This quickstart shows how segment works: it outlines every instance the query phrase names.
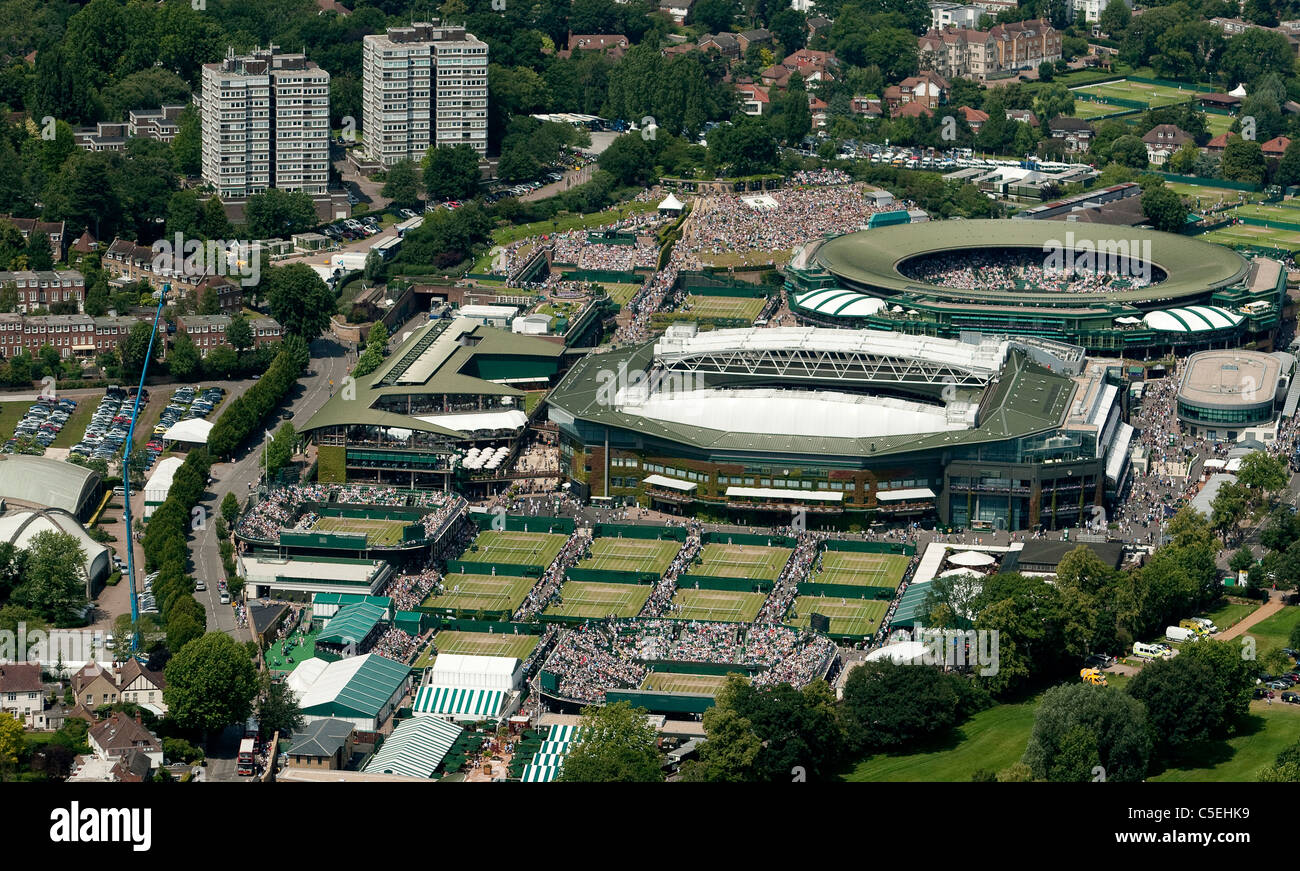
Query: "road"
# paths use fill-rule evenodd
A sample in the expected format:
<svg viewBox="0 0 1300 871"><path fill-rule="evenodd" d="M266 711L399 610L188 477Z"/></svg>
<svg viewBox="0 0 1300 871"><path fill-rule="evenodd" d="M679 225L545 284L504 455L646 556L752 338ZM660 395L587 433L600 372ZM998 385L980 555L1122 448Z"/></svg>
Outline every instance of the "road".
<svg viewBox="0 0 1300 871"><path fill-rule="evenodd" d="M342 345L330 338L319 338L312 343L310 373L299 380L299 386L289 395L294 427L301 427L329 398L333 389L338 389L353 362L352 354ZM246 630L237 626L234 607L219 603L219 581L224 575L214 522L208 522L192 542L191 551L196 579L204 582L207 590L194 593L206 611L208 629L227 632L240 641L251 637ZM261 457L262 439L256 439L232 462L213 464L211 473L214 480L201 503L212 521L219 516L219 506L227 493L233 492L242 503L261 476ZM280 423L267 421L269 427Z"/></svg>

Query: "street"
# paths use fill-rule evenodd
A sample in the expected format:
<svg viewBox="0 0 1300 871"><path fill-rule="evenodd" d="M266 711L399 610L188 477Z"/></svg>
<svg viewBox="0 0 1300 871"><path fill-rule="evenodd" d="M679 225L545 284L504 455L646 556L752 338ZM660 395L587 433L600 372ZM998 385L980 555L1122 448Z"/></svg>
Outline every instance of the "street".
<svg viewBox="0 0 1300 871"><path fill-rule="evenodd" d="M221 502L227 493L233 492L242 504L260 477L262 439L255 439L233 463L214 463L210 472L214 480L201 504L207 511L207 521L203 529L197 532L191 547L195 578L205 583L206 591L194 593L205 608L208 630L227 632L240 641L252 637L237 625L235 607L219 603L219 582L224 576L215 524ZM311 345L310 374L303 377L288 400L295 427L301 427L331 396L331 379L335 390L340 386L351 364L351 354L344 346L329 338L318 338ZM267 428L277 428L282 421L265 421Z"/></svg>

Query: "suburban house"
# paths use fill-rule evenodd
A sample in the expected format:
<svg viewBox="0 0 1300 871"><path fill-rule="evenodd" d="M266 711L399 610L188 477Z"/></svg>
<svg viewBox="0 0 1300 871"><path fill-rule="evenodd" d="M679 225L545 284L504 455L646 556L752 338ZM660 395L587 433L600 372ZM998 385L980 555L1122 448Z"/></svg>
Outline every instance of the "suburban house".
<svg viewBox="0 0 1300 871"><path fill-rule="evenodd" d="M736 34L736 38L739 44L741 54L746 53L751 45L767 45L772 43L773 38L771 33L768 30L761 28L756 29L746 30Z"/></svg>
<svg viewBox="0 0 1300 871"><path fill-rule="evenodd" d="M64 257L65 237L65 223L61 221L53 222L42 221L35 219L14 217L10 215L0 215L0 221L7 221L13 224L19 231L25 240L29 240L33 232L40 232L45 234L49 240L52 258L56 262L62 261Z"/></svg>
<svg viewBox="0 0 1300 871"><path fill-rule="evenodd" d="M8 713L29 729L44 729L44 688L39 664L31 663L0 663L0 710Z"/></svg>
<svg viewBox="0 0 1300 871"><path fill-rule="evenodd" d="M974 133L978 133L982 127L989 119L989 115L981 110L966 106L962 106L957 109L968 125Z"/></svg>
<svg viewBox="0 0 1300 871"><path fill-rule="evenodd" d="M1208 154L1215 155L1221 155L1224 151L1231 138L1237 138L1237 134L1227 133L1226 132L1210 139L1204 149Z"/></svg>
<svg viewBox="0 0 1300 871"><path fill-rule="evenodd" d="M108 706L118 702L119 692L114 673L92 660L73 675L72 684L75 700L91 711L101 706Z"/></svg>
<svg viewBox="0 0 1300 871"><path fill-rule="evenodd" d="M851 111L855 114L874 119L882 116L883 112L880 100L863 96L854 96L851 102Z"/></svg>
<svg viewBox="0 0 1300 871"><path fill-rule="evenodd" d="M1015 121L1028 124L1032 126L1038 126L1039 120L1033 111L1026 109L1006 109L1006 119L1010 121Z"/></svg>
<svg viewBox="0 0 1300 871"><path fill-rule="evenodd" d="M160 715L167 713L167 706L163 699L165 680L161 671L151 670L143 666L134 658L130 658L118 669L118 681L122 701L135 703Z"/></svg>
<svg viewBox="0 0 1300 871"><path fill-rule="evenodd" d="M1147 150L1148 162L1156 166L1162 166L1169 157L1183 145L1194 140L1189 134L1172 124L1161 124L1154 127L1143 136L1142 140Z"/></svg>
<svg viewBox="0 0 1300 871"><path fill-rule="evenodd" d="M908 77L898 84L887 87L884 94L884 102L891 108L891 116L899 114L893 110L910 103L918 103L927 108L935 108L947 102L950 85L946 78L934 71L923 71L917 75Z"/></svg>
<svg viewBox="0 0 1300 871"><path fill-rule="evenodd" d="M574 52L581 51L594 51L603 53L616 61L622 58L630 44L628 38L622 34L574 34L570 31L567 49L557 52L557 56L564 58L571 57Z"/></svg>
<svg viewBox="0 0 1300 871"><path fill-rule="evenodd" d="M351 746L355 737L355 725L349 720L330 718L319 718L308 721L300 732L293 733L293 742L286 753L287 766L297 768L313 768L329 770L343 769L351 757Z"/></svg>
<svg viewBox="0 0 1300 871"><path fill-rule="evenodd" d="M742 111L751 116L763 116L770 105L771 99L768 89L749 81L736 84L735 89L740 96Z"/></svg>
<svg viewBox="0 0 1300 871"><path fill-rule="evenodd" d="M1088 151L1094 133L1093 128L1087 122L1077 118L1066 116L1057 116L1047 123L1051 138L1065 141L1066 151L1074 153Z"/></svg>
<svg viewBox="0 0 1300 871"><path fill-rule="evenodd" d="M149 758L153 768L163 764L163 750L159 739L144 727L139 717L131 718L120 712L114 712L110 717L92 727L88 732L87 740L96 756L105 761L119 760L132 751L139 751Z"/></svg>
<svg viewBox="0 0 1300 871"><path fill-rule="evenodd" d="M698 40L697 45L701 51L713 49L717 51L727 58L739 58L741 51L740 44L735 34L726 32L714 34L706 34Z"/></svg>
<svg viewBox="0 0 1300 871"><path fill-rule="evenodd" d="M812 16L807 19L806 23L809 33L809 39L828 34L833 22L829 19L822 16Z"/></svg>
<svg viewBox="0 0 1300 871"><path fill-rule="evenodd" d="M684 24L693 4L694 0L659 0L658 7L659 11L668 15L673 22L678 25Z"/></svg>
<svg viewBox="0 0 1300 871"><path fill-rule="evenodd" d="M1288 137L1282 136L1278 136L1266 142L1261 145L1261 150L1265 158L1280 159L1284 156L1285 152L1291 141Z"/></svg>

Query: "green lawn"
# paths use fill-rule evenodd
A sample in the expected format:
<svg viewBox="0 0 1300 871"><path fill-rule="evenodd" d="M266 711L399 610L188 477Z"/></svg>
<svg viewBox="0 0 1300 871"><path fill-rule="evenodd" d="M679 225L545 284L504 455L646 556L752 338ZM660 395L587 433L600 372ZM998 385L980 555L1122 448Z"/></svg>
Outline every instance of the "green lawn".
<svg viewBox="0 0 1300 871"><path fill-rule="evenodd" d="M1273 649L1292 646L1289 642L1290 634L1300 622L1300 606L1287 606L1276 614L1252 626L1245 634L1256 639L1257 645L1257 653L1261 656ZM1220 624L1220 628L1225 628Z"/></svg>
<svg viewBox="0 0 1300 871"><path fill-rule="evenodd" d="M888 781L936 781L967 782L975 771L985 769L996 772L1019 761L1024 753L1034 720L1034 711L1038 701L1037 697L1023 703L999 705L976 714L950 735L948 739L920 752L903 755L878 754L860 762L842 778L852 782Z"/></svg>
<svg viewBox="0 0 1300 871"><path fill-rule="evenodd" d="M19 401L0 402L0 432L3 436L2 440L6 440L13 435L14 429L33 402Z"/></svg>
<svg viewBox="0 0 1300 871"><path fill-rule="evenodd" d="M1199 237L1203 240L1232 246L1234 244L1281 248L1289 250L1300 250L1300 232L1273 229L1242 224L1237 224L1212 231Z"/></svg>
<svg viewBox="0 0 1300 871"><path fill-rule="evenodd" d="M1225 630L1236 624L1259 608L1259 603L1253 602L1245 602L1237 603L1227 602L1218 609L1197 616L1208 617L1221 630Z"/></svg>
<svg viewBox="0 0 1300 871"><path fill-rule="evenodd" d="M1197 761L1202 764L1197 767L1172 767L1148 777L1151 782L1254 782L1261 769L1272 764L1281 750L1300 739L1300 707L1276 702L1271 706L1261 701L1251 703L1251 713L1243 734L1209 746L1204 752L1195 754Z"/></svg>
<svg viewBox="0 0 1300 871"><path fill-rule="evenodd" d="M583 215L563 215L553 219L498 229L493 233L492 240L493 245L507 245L518 240L537 235L564 232L577 229L590 229L617 222L628 216L655 211L657 207L656 202L629 202L601 212Z"/></svg>

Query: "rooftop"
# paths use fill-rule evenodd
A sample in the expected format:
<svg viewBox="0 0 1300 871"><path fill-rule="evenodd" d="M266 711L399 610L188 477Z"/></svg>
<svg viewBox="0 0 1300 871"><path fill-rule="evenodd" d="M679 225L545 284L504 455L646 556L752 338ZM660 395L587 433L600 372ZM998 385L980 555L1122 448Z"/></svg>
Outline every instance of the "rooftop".
<svg viewBox="0 0 1300 871"><path fill-rule="evenodd" d="M1272 400L1275 396L1282 373L1282 364L1278 357L1267 353L1230 349L1199 352L1189 357L1179 389L1178 398L1183 401L1211 405L1215 407L1253 405Z"/></svg>

